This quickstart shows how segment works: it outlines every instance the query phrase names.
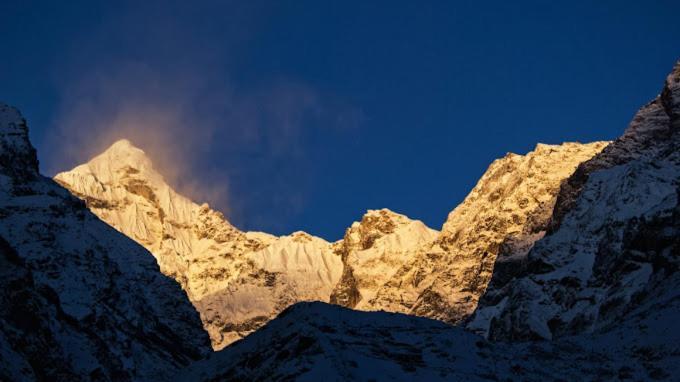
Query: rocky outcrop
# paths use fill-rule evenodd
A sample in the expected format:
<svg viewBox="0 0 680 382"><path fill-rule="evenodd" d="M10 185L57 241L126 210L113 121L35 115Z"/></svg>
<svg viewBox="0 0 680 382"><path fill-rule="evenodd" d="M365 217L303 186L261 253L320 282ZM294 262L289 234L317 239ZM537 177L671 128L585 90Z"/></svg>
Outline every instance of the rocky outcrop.
<svg viewBox="0 0 680 382"><path fill-rule="evenodd" d="M440 232L429 229L423 224L387 210L369 211L360 222L355 222L347 231L344 238L333 246L344 263L342 278L333 291L329 302L360 310L380 310L405 313L457 323L466 319L476 309L477 302L491 280L509 279L537 240L543 237L549 225L561 183L572 175L579 164L591 158L607 146L607 142L597 142L589 144L567 143L560 145L537 145L536 149L526 155L509 154L493 163L461 205L452 211Z"/></svg>
<svg viewBox="0 0 680 382"><path fill-rule="evenodd" d="M376 294L404 263L410 261L418 249L434 240L438 232L429 228L420 221L414 220L386 209L368 211L359 222L355 222L347 230L344 239L334 245L336 251L343 260L343 274L341 280L336 286L330 298L331 303L364 310L375 310L372 301Z"/></svg>
<svg viewBox="0 0 680 382"><path fill-rule="evenodd" d="M536 244L512 279L493 283L482 300L469 327L493 339L509 340L552 339L568 335L595 332L616 322L644 302L655 298L672 285L677 277L680 249L680 219L678 202L680 197L680 128L676 122L680 109L680 64L667 78L661 95L639 111L624 134L594 158L582 164L574 175L565 182L558 197L551 233Z"/></svg>
<svg viewBox="0 0 680 382"><path fill-rule="evenodd" d="M575 168L582 162L592 157L606 146L606 141L588 144L568 143L560 145L538 145L535 150L525 155L509 154L493 163L463 202L450 214L441 231L436 237L420 246L384 283L368 303L371 310L383 310L412 314L441 320L451 323L459 323L473 312L479 298L484 293L493 273L506 273L513 268L512 264L521 260L531 248L545 233L561 182L572 174Z"/></svg>
<svg viewBox="0 0 680 382"><path fill-rule="evenodd" d="M155 380L168 378L180 368L206 355L209 350L209 339L202 329L198 315L177 283L161 274L152 256L143 248L96 218L83 203L51 180L38 175L35 151L29 141L26 123L16 109L0 104L0 306L0 380Z"/></svg>

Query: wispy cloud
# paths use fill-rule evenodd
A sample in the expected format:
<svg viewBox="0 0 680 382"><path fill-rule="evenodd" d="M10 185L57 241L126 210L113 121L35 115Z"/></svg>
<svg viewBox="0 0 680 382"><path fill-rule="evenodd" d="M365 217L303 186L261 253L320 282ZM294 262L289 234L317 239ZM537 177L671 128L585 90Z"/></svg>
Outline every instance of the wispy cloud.
<svg viewBox="0 0 680 382"><path fill-rule="evenodd" d="M304 158L306 150L304 136L309 129L345 129L357 127L363 117L360 110L328 94L321 93L308 84L285 77L273 78L254 87L233 85L232 57L238 54L240 45L258 23L251 9L236 9L232 25L225 20L202 21L202 12L188 10L180 21L160 9L150 12L128 9L103 20L99 28L78 42L78 48L66 55L60 75L61 102L44 162L48 173L65 170L90 159L118 139L127 138L147 152L163 175L178 189L198 201L207 201L227 213L242 218L250 213L229 195L232 175L249 166L244 163L226 163L221 157L251 159L254 154L259 162L286 163L286 158ZM289 205L292 213L301 208L302 190L283 176L271 179L271 184L277 191L271 202ZM225 40L225 32L234 37Z"/></svg>

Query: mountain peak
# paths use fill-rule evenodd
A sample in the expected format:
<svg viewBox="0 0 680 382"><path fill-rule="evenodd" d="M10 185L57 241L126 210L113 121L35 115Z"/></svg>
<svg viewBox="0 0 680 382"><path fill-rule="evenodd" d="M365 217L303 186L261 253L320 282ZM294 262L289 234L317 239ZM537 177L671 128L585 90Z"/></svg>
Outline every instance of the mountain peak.
<svg viewBox="0 0 680 382"><path fill-rule="evenodd" d="M404 216L402 215L397 213L387 208L382 208L380 209L374 209L376 210L371 209L367 210L367 212L363 215L366 216L382 216L386 217L391 216L397 217L395 216Z"/></svg>
<svg viewBox="0 0 680 382"><path fill-rule="evenodd" d="M355 221L347 230L342 240L336 244L335 249L343 261L343 275L330 296L331 303L353 308L373 310L385 308L373 304L372 300L389 279L400 269L402 264L410 260L418 248L434 240L439 232L431 229L420 221L411 219L406 216L392 211L386 208L374 210L368 210L362 217L361 221Z"/></svg>
<svg viewBox="0 0 680 382"><path fill-rule="evenodd" d="M102 154L110 157L123 158L140 158L150 162L151 161L143 150L133 144L129 140L125 139L119 139L106 149Z"/></svg>
<svg viewBox="0 0 680 382"><path fill-rule="evenodd" d="M420 226L427 231L432 231L420 221L411 219L405 215L394 212L386 208L369 210L362 216L361 221L355 221L347 230L343 239L345 244L351 247L358 246L366 250L373 245L374 241L380 238L394 233L399 230L410 226L414 224Z"/></svg>
<svg viewBox="0 0 680 382"><path fill-rule="evenodd" d="M137 147L130 141L126 139L120 139L107 148L107 149L83 165L77 167L74 171L79 172L93 173L104 181L109 181L123 177L128 177L135 174L139 174L137 177L160 184L165 184L163 178L154 168L152 161L143 150Z"/></svg>
<svg viewBox="0 0 680 382"><path fill-rule="evenodd" d="M378 222L382 222L384 226L385 224L393 226L399 225L406 224L411 221L407 216L397 213L386 208L374 210L370 209L363 215L361 221L355 223L360 225L373 224Z"/></svg>
<svg viewBox="0 0 680 382"><path fill-rule="evenodd" d="M23 179L32 178L38 175L38 162L35 148L30 143L28 135L28 128L25 120L19 111L15 108L0 102L0 173L9 176L14 179Z"/></svg>
<svg viewBox="0 0 680 382"><path fill-rule="evenodd" d="M111 145L108 150L113 150L122 151L134 149L138 149L139 151L139 148L138 148L132 144L132 142L127 139L123 138L118 140Z"/></svg>

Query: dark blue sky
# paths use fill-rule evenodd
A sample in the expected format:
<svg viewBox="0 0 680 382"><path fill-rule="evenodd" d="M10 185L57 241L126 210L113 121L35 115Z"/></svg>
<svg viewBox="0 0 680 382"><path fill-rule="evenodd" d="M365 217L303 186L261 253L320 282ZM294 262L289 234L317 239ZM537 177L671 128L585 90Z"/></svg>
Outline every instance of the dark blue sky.
<svg viewBox="0 0 680 382"><path fill-rule="evenodd" d="M195 198L218 206L237 226L281 234L300 229L331 239L339 239L347 226L367 209L387 207L440 228L446 216L472 187L490 163L507 152L526 153L537 144L614 139L621 133L636 110L656 95L667 72L680 56L680 1L569 1L560 6L542 2L318 2L209 2L199 6L166 3L111 4L70 1L57 3L3 2L0 6L1 57L0 62L0 100L18 106L27 118L44 173L51 175L88 159L117 138L127 137L150 153L174 185Z"/></svg>

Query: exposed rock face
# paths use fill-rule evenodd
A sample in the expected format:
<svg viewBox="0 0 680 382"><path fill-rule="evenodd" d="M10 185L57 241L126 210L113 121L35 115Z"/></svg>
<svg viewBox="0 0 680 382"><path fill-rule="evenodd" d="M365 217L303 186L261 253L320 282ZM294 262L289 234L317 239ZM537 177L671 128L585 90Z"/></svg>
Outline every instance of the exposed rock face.
<svg viewBox="0 0 680 382"><path fill-rule="evenodd" d="M474 311L479 297L483 294L494 270L494 265L503 269L503 263L516 262L523 258L536 241L544 235L561 182L572 174L578 164L590 158L607 145L604 141L589 144L567 143L555 146L539 144L534 151L524 155L509 154L493 163L461 205L451 212L439 235L433 240L424 240L421 244L378 289L376 293L364 307L368 309L407 313L441 320L451 323L458 323Z"/></svg>
<svg viewBox="0 0 680 382"><path fill-rule="evenodd" d="M82 202L51 180L39 175L35 150L29 142L26 124L16 109L0 104L0 306L0 380L154 380L168 378L180 368L206 355L209 350L209 339L202 329L198 315L177 283L161 274L152 256L143 248L102 222L86 209Z"/></svg>
<svg viewBox="0 0 680 382"><path fill-rule="evenodd" d="M493 163L462 204L452 211L440 232L429 229L423 224L387 210L371 211L349 228L343 240L335 244L335 250L340 254L344 264L343 276L331 296L330 302L348 307L363 310L381 310L405 313L437 319L458 324L472 313L494 274L496 279L512 278L512 271L524 258L535 242L543 237L549 225L561 183L571 175L579 164L591 158L607 146L607 142L596 142L589 144L567 143L560 145L538 145L535 150L525 155L509 154Z"/></svg>
<svg viewBox="0 0 680 382"><path fill-rule="evenodd" d="M680 114L680 64L667 78L661 95L640 110L624 134L594 158L580 166L577 171L562 187L552 224L553 231L533 248L514 280L494 282L481 302L474 319L468 326L493 339L520 340L539 338L552 339L571 334L594 332L615 322L640 304L655 298L669 288L675 288L680 257L680 126L677 121Z"/></svg>
<svg viewBox="0 0 680 382"><path fill-rule="evenodd" d="M155 169L146 154L125 139L115 143L107 150L87 163L55 176L55 180L84 200L92 212L118 230L144 246L154 254L163 273L176 279L181 284L200 313L215 349L219 349L253 331L291 304L299 301L314 300L328 301L331 290L340 278L342 267L341 259L334 254L329 243L321 239L301 232L278 238L261 232L242 232L229 223L222 214L212 209L206 204L200 205L175 192Z"/></svg>
<svg viewBox="0 0 680 382"><path fill-rule="evenodd" d="M329 243L321 239L302 232L297 232L287 236L282 236L262 250L246 253L244 259L246 265L240 269L240 275L224 289L194 301L195 306L201 311L205 323L220 328L221 345L225 345L245 336L263 325L288 306L300 301L328 301L333 285L339 280L342 269L341 259L332 252ZM229 263L225 262L223 267L230 267Z"/></svg>
<svg viewBox="0 0 680 382"><path fill-rule="evenodd" d="M342 279L335 288L330 301L343 306L364 310L373 310L372 301L378 291L394 274L403 264L411 259L419 248L435 239L438 232L429 228L420 221L411 219L386 209L380 210L369 210L362 218L360 222L355 222L347 230L343 240L335 244L335 249L341 256L344 266Z"/></svg>

